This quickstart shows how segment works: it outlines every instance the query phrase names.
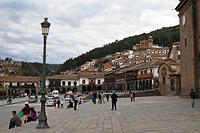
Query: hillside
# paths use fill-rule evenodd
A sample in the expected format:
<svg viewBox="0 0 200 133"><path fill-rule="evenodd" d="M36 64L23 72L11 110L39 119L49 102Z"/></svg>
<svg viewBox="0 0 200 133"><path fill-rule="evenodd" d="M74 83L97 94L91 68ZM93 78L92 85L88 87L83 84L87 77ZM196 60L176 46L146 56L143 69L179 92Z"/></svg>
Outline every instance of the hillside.
<svg viewBox="0 0 200 133"><path fill-rule="evenodd" d="M24 62L14 61L10 58L6 58L5 60L0 60L0 74L6 74L11 76L15 75L26 76L40 76L42 73L42 63L38 63L36 62L32 63L28 62ZM46 71L47 75L51 75L56 74L57 70L58 71L60 67L60 65L54 64L47 64L46 67Z"/></svg>
<svg viewBox="0 0 200 133"><path fill-rule="evenodd" d="M165 27L161 29L156 30L149 33L144 33L140 35L137 35L129 37L119 41L117 39L116 41L109 44L107 44L102 47L96 48L79 56L75 58L71 58L65 61L61 66L58 72L68 70L75 69L82 65L83 64L88 61L91 61L92 59L96 59L104 57L107 55L113 54L116 52L118 52L126 50L130 50L134 47L132 46L140 42L140 40L146 39L150 36L153 36L154 42L154 44L158 44L161 46L170 46L171 43L176 42L180 40L179 33L179 26L174 26L172 27Z"/></svg>

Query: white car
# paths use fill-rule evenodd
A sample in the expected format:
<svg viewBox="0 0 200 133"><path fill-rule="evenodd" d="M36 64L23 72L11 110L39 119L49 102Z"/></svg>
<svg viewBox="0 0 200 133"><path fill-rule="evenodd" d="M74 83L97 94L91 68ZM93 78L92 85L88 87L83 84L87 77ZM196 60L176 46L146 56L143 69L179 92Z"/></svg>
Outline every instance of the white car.
<svg viewBox="0 0 200 133"><path fill-rule="evenodd" d="M54 106L54 100L52 99L48 99L46 105L47 106Z"/></svg>
<svg viewBox="0 0 200 133"><path fill-rule="evenodd" d="M72 97L69 95L68 94L65 98L65 102L66 101L72 100Z"/></svg>

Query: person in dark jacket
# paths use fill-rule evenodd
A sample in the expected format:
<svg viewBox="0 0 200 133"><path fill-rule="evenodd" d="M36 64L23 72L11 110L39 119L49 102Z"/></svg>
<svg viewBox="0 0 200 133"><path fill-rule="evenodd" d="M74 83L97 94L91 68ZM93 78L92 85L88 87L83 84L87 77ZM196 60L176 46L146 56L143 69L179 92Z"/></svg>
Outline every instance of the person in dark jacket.
<svg viewBox="0 0 200 133"><path fill-rule="evenodd" d="M106 97L107 98L107 102L109 102L109 94L107 94Z"/></svg>
<svg viewBox="0 0 200 133"><path fill-rule="evenodd" d="M57 105L59 106L57 106L59 109L60 105L60 99L57 100Z"/></svg>
<svg viewBox="0 0 200 133"><path fill-rule="evenodd" d="M195 100L195 93L193 89L191 89L190 96L192 108L194 108Z"/></svg>
<svg viewBox="0 0 200 133"><path fill-rule="evenodd" d="M111 96L112 102L112 111L115 107L115 110L117 110L116 104L117 102L117 94L115 92L115 90Z"/></svg>
<svg viewBox="0 0 200 133"><path fill-rule="evenodd" d="M14 126L21 126L22 122L20 118L18 116L16 112L17 111L12 111L13 118L12 116L11 120L10 118L9 129L16 127Z"/></svg>

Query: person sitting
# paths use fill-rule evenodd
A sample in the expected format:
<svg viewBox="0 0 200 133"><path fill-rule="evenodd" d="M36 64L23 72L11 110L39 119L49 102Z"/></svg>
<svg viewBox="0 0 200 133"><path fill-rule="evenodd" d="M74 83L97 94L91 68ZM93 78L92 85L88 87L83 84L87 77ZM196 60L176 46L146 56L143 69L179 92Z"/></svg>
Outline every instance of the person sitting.
<svg viewBox="0 0 200 133"><path fill-rule="evenodd" d="M21 126L22 122L22 121L18 116L16 112L17 111L12 111L13 118L12 116L11 120L10 118L9 129L16 127L14 126Z"/></svg>
<svg viewBox="0 0 200 133"><path fill-rule="evenodd" d="M69 105L67 105L67 108L73 108L73 103L70 99L69 101Z"/></svg>
<svg viewBox="0 0 200 133"><path fill-rule="evenodd" d="M29 114L27 122L34 121L38 120L37 119L37 114L35 110L33 109L35 108L31 108L30 111L30 116Z"/></svg>
<svg viewBox="0 0 200 133"><path fill-rule="evenodd" d="M81 97L80 100L79 105L82 104L83 104L83 99Z"/></svg>
<svg viewBox="0 0 200 133"><path fill-rule="evenodd" d="M30 105L29 107L28 102L26 102L24 108L22 110L23 114L24 114L22 118L22 119L24 122L25 124L27 121L27 117L29 116L30 112Z"/></svg>

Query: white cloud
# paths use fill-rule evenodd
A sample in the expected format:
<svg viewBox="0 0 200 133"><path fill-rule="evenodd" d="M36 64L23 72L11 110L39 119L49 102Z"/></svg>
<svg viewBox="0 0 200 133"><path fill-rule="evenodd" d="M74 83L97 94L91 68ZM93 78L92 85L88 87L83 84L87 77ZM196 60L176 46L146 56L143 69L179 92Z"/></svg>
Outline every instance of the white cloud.
<svg viewBox="0 0 200 133"><path fill-rule="evenodd" d="M47 42L48 63L63 63L66 59L77 56L96 47L99 47L111 42L122 39L128 36L152 31L165 26L172 26L178 24L178 20L177 13L174 9L179 1L170 0L166 1L160 0L83 0L40 0L39 2L34 0L0 0L0 18L1 22L0 29L0 57L11 57L17 60L41 62L42 48L42 39L40 23L43 21L43 17L48 17L51 24L50 31Z"/></svg>

